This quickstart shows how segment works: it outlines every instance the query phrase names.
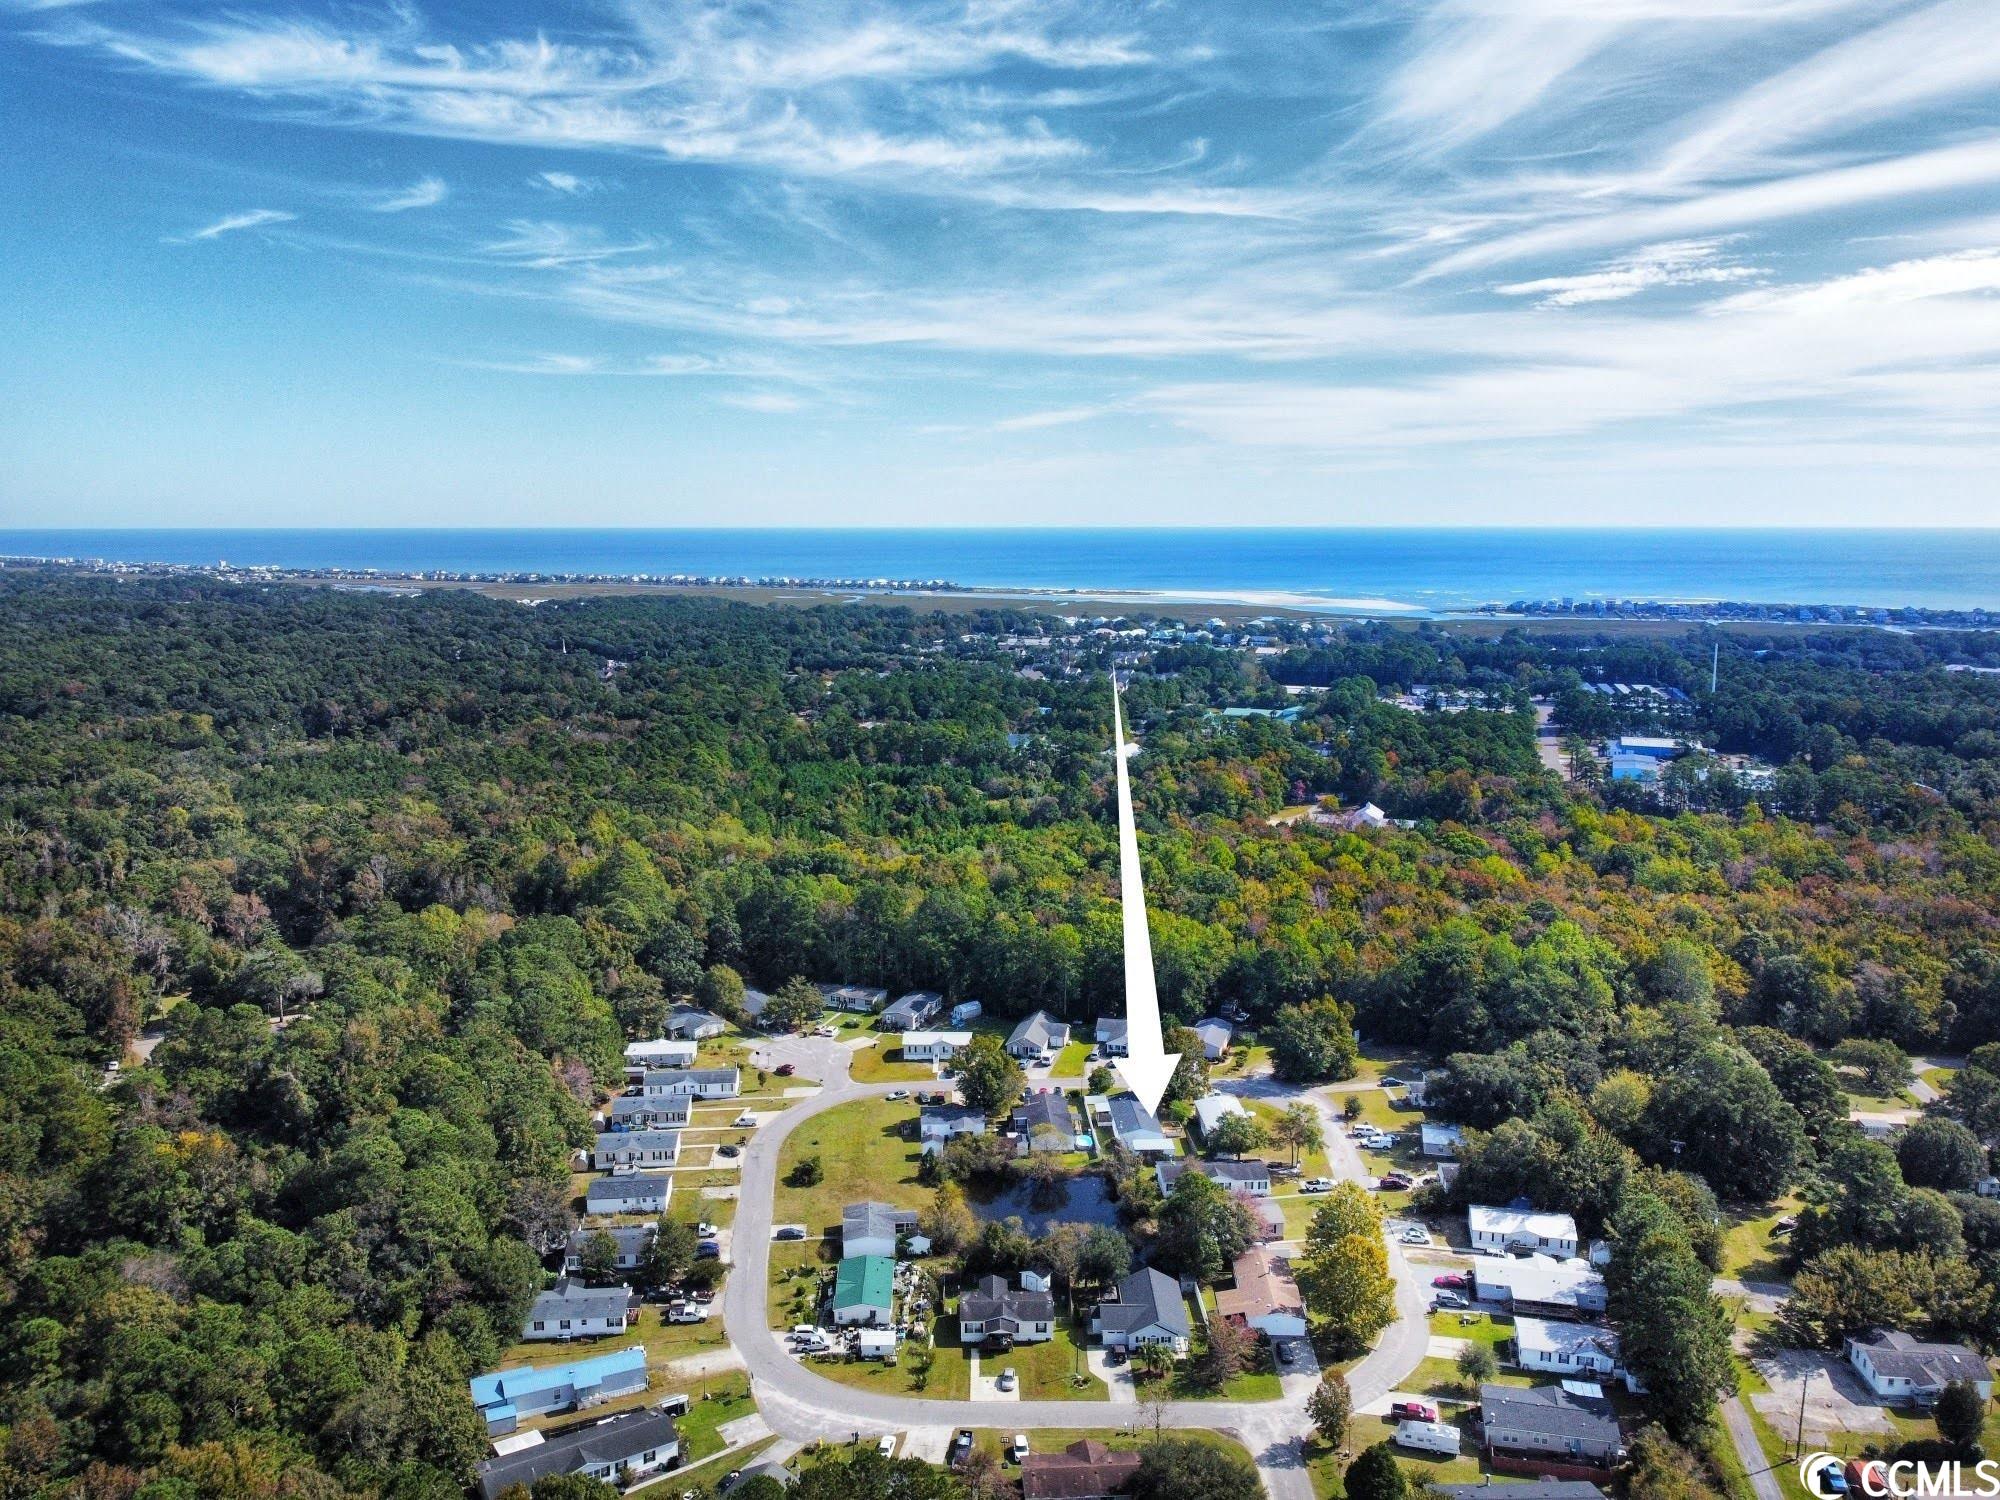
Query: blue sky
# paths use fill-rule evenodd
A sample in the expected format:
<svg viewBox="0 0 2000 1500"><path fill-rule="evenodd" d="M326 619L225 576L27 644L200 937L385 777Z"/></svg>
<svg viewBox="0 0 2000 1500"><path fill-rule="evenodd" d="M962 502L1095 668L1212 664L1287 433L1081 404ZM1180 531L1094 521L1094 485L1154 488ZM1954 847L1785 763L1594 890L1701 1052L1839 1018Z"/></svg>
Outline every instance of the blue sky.
<svg viewBox="0 0 2000 1500"><path fill-rule="evenodd" d="M626 0L188 5L175 0L0 0L0 227L10 285L0 355L0 522L17 525L989 524L1994 524L2000 379L2000 36L1990 0L1423 0L737 4Z"/></svg>

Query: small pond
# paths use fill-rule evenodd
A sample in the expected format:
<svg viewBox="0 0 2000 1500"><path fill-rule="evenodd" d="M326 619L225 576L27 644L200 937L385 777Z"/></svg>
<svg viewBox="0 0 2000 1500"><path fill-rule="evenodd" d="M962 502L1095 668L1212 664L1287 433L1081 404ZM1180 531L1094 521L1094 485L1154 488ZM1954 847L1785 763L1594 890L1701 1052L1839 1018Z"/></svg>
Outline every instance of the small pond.
<svg viewBox="0 0 2000 1500"><path fill-rule="evenodd" d="M1118 1223L1117 1206L1104 1176L1093 1171L1060 1178L1046 1188L1026 1179L990 1196L980 1196L976 1191L968 1193L971 1208L980 1221L997 1221L1012 1217L1020 1217L1029 1233L1040 1236L1053 1224L1060 1222L1113 1225Z"/></svg>

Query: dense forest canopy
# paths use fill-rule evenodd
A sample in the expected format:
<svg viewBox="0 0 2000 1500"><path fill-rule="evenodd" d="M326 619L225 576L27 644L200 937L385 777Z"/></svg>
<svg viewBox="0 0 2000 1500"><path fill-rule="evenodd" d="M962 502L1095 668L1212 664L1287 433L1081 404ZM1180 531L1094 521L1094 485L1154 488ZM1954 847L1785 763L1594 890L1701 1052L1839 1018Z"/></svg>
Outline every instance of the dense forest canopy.
<svg viewBox="0 0 2000 1500"><path fill-rule="evenodd" d="M0 1493L181 1500L238 1475L246 1494L456 1495L482 1445L462 1383L507 1345L567 1228L567 1165L621 1048L719 964L772 988L796 974L977 997L1004 1015L1044 1006L1077 1021L1118 1005L1120 974L1105 671L1125 641L1089 633L1030 675L1000 637L1063 626L1016 612L933 614L876 605L793 610L678 597L520 605L455 591L407 597L195 581L110 583L49 572L0 576ZM1323 639L1286 624L1275 655L1166 642L1132 674L1136 788L1163 1005L1179 1021L1229 1002L1261 1022L1332 996L1372 1037L1424 1047L1444 1068L1441 1094L1477 1137L1466 1171L1488 1192L1558 1193L1595 1226L1706 1195L1763 1197L1809 1178L1824 1189L1823 1253L1971 1256L1981 1278L2000 1238L1957 1201L1964 1171L1857 1155L1823 1052L1856 1041L1965 1052L2000 1040L2000 679L1943 668L1996 660L1990 638L1852 630L1632 638L1354 626ZM1653 794L1564 784L1537 756L1533 696L1578 734L1661 730L1780 767L1755 796L1717 772ZM1872 1172L1879 1190L1937 1199L1920 1244L1843 1229L1842 1206ZM1397 823L1361 832L1274 817L1322 798L1378 803ZM1999 1063L1951 1106L1982 1152L2000 1132ZM1688 700L1634 717L1581 686L1614 679L1676 686ZM1382 696L1418 684L1478 689L1487 707L1413 713ZM1991 1342L1992 1307L1960 1295L1938 1322ZM151 1023L165 1031L148 1062L107 1083L103 1070ZM1305 706L1295 717L1218 718L1222 706Z"/></svg>

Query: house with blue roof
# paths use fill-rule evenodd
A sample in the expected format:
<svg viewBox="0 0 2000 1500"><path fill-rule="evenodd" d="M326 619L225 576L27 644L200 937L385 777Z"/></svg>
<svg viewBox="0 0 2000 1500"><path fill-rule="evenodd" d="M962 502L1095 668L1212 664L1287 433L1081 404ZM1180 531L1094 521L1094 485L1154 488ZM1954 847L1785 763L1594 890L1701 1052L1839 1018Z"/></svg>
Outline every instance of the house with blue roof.
<svg viewBox="0 0 2000 1500"><path fill-rule="evenodd" d="M513 1432L519 1420L554 1412L585 1409L617 1396L643 1391L649 1386L645 1349L638 1344L609 1353L568 1363L539 1366L518 1366L474 1376L469 1382L471 1398L491 1437Z"/></svg>

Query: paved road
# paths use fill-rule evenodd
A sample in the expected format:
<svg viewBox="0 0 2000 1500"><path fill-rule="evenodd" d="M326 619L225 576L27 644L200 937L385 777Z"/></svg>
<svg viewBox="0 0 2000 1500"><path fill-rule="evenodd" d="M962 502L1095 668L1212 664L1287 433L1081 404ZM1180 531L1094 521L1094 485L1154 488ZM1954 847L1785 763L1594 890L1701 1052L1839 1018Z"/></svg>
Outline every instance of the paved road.
<svg viewBox="0 0 2000 1500"><path fill-rule="evenodd" d="M1732 1395L1720 1403L1725 1425L1740 1460L1749 1476L1756 1500L1784 1500L1783 1490L1758 1441L1753 1426L1740 1398Z"/></svg>
<svg viewBox="0 0 2000 1500"><path fill-rule="evenodd" d="M754 1135L743 1157L735 1241L735 1264L722 1295L725 1326L750 1373L758 1406L774 1430L791 1441L832 1440L933 1427L966 1427L1007 1430L1092 1427L1136 1414L1167 1427L1217 1430L1233 1434L1250 1450L1271 1500L1313 1500L1310 1478L1304 1468L1300 1440L1309 1425L1304 1412L1305 1383L1281 1400L1260 1403L1176 1402L1117 1408L1099 1402L1035 1401L992 1403L940 1400L863 1391L825 1379L787 1353L768 1324L766 1303L770 1238L778 1161L784 1141L801 1123L848 1100L882 1095L906 1083L857 1084L849 1077L846 1050L831 1044L813 1060L826 1085L817 1097L796 1104ZM1399 1322L1350 1378L1358 1402L1388 1389L1422 1358L1428 1331L1420 1299L1411 1310L1414 1280L1397 1247L1389 1251L1399 1285ZM1328 1122L1329 1144L1340 1138L1326 1100L1314 1098Z"/></svg>

